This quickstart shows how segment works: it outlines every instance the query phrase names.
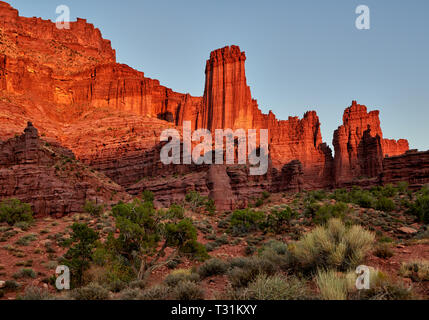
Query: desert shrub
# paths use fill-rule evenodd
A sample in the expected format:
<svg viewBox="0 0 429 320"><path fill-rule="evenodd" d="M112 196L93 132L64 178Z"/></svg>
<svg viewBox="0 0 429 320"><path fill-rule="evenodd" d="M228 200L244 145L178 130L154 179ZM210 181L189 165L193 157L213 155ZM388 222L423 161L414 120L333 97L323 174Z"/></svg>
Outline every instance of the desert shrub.
<svg viewBox="0 0 429 320"><path fill-rule="evenodd" d="M260 274L264 274L271 275L275 274L278 270L278 266L273 262L267 259L262 258L258 257L251 257L249 258L243 258L235 259L231 260L230 265L230 269L227 273L230 282L233 287L245 287L252 281Z"/></svg>
<svg viewBox="0 0 429 320"><path fill-rule="evenodd" d="M419 281L429 281L429 262L426 260L419 260L415 261L411 261L403 263L402 263L400 271L401 276L405 277L410 278L414 281L418 282Z"/></svg>
<svg viewBox="0 0 429 320"><path fill-rule="evenodd" d="M143 202L137 199L130 203L120 203L111 209L116 220L116 227L119 231L119 237L109 236L106 242L106 246L111 253L119 258L125 264L131 267L135 272L136 277L141 280L145 280L152 271L169 261L175 259L179 255L188 255L189 257L202 260L208 257L205 247L197 241L197 231L190 219L183 219L182 210L175 208L166 212L162 210L155 210L152 202L147 201ZM170 255L166 257L166 261L161 263L160 259L166 255L165 250L169 248L173 249Z"/></svg>
<svg viewBox="0 0 429 320"><path fill-rule="evenodd" d="M199 274L191 272L193 270L179 269L172 272L165 278L164 283L170 287L174 287L178 285L179 283L184 281L199 282L200 278Z"/></svg>
<svg viewBox="0 0 429 320"><path fill-rule="evenodd" d="M204 205L205 206L205 210L211 215L214 215L216 212L216 208L215 203L213 199L207 199Z"/></svg>
<svg viewBox="0 0 429 320"><path fill-rule="evenodd" d="M317 224L325 224L329 219L336 218L342 219L344 218L346 213L349 212L349 208L345 203L339 202L335 204L327 204L322 206L316 207L318 209L314 212L313 221Z"/></svg>
<svg viewBox="0 0 429 320"><path fill-rule="evenodd" d="M134 280L129 283L129 287L133 289L145 289L147 284L146 281L138 280Z"/></svg>
<svg viewBox="0 0 429 320"><path fill-rule="evenodd" d="M104 211L104 207L103 205L99 205L92 201L88 201L88 199L85 203L84 208L83 206L84 212L85 212L91 215L91 216L98 217L102 215Z"/></svg>
<svg viewBox="0 0 429 320"><path fill-rule="evenodd" d="M177 204L172 204L168 210L168 214L175 217L179 219L183 219L184 217L185 209L181 206Z"/></svg>
<svg viewBox="0 0 429 320"><path fill-rule="evenodd" d="M346 270L357 266L364 258L367 253L371 250L375 237L373 233L367 231L359 226L346 227L343 222L337 219L332 219L324 226L319 226L309 233L306 234L301 240L296 243L293 253L299 265L305 270L310 271L314 271L319 268L328 269Z"/></svg>
<svg viewBox="0 0 429 320"><path fill-rule="evenodd" d="M5 222L12 226L19 222L33 222L33 214L30 204L24 203L17 199L9 199L1 202L0 205L0 223Z"/></svg>
<svg viewBox="0 0 429 320"><path fill-rule="evenodd" d="M255 211L247 208L242 210L235 210L232 214L230 223L231 229L233 234L244 234L249 232L258 230L259 227L265 216L263 212Z"/></svg>
<svg viewBox="0 0 429 320"><path fill-rule="evenodd" d="M340 276L337 271L333 270L318 270L316 277L316 283L319 289L322 300L347 300L347 282L345 278Z"/></svg>
<svg viewBox="0 0 429 320"><path fill-rule="evenodd" d="M192 211L201 213L206 207L206 204L209 208L211 204L208 204L209 199L206 197L202 196L197 192L192 190L187 193L185 197L185 201L189 207Z"/></svg>
<svg viewBox="0 0 429 320"><path fill-rule="evenodd" d="M325 190L315 190L307 193L305 200L306 201L312 203L317 201L321 201L327 198L327 194Z"/></svg>
<svg viewBox="0 0 429 320"><path fill-rule="evenodd" d="M396 209L394 208L396 207L394 201L388 198L384 197L380 197L380 198L376 200L375 205L375 209L386 212L390 212Z"/></svg>
<svg viewBox="0 0 429 320"><path fill-rule="evenodd" d="M12 276L16 279L25 278L36 278L36 273L33 269L27 268L23 268L21 269Z"/></svg>
<svg viewBox="0 0 429 320"><path fill-rule="evenodd" d="M6 291L14 291L20 288L22 286L19 283L14 280L6 280L3 289Z"/></svg>
<svg viewBox="0 0 429 320"><path fill-rule="evenodd" d="M119 299L122 300L128 300L126 301L135 300L140 300L140 298L142 294L142 290L138 288L127 288L120 292L120 296Z"/></svg>
<svg viewBox="0 0 429 320"><path fill-rule="evenodd" d="M26 235L17 240L15 243L16 244L20 246L27 246L32 242L36 241L37 240L37 236L34 234L28 234L30 235Z"/></svg>
<svg viewBox="0 0 429 320"><path fill-rule="evenodd" d="M165 300L170 299L171 295L171 290L168 286L162 285L156 285L143 291L141 295L139 296L139 300Z"/></svg>
<svg viewBox="0 0 429 320"><path fill-rule="evenodd" d="M309 294L305 282L302 281L295 277L285 277L281 275L275 275L271 276L263 275L258 275L255 280L252 281L240 296L240 299L247 300L301 300L308 299Z"/></svg>
<svg viewBox="0 0 429 320"><path fill-rule="evenodd" d="M142 193L142 197L141 197L144 202L147 202L152 203L155 199L153 192L150 191L150 190L146 190Z"/></svg>
<svg viewBox="0 0 429 320"><path fill-rule="evenodd" d="M283 208L280 210L274 209L266 216L266 220L263 223L263 228L266 230L272 231L276 233L280 233L284 231L292 218L298 216L296 215L298 214L289 207L285 207L287 208Z"/></svg>
<svg viewBox="0 0 429 320"><path fill-rule="evenodd" d="M374 282L372 278L370 288L371 289L359 291L358 295L358 299L365 300L413 300L415 297L411 287L407 287L402 283L393 280L386 276L383 275Z"/></svg>
<svg viewBox="0 0 429 320"><path fill-rule="evenodd" d="M272 240L266 244L259 250L258 257L263 260L268 261L276 266L279 270L286 271L294 267L296 262L294 257L288 249L287 245L283 243L278 241Z"/></svg>
<svg viewBox="0 0 429 320"><path fill-rule="evenodd" d="M394 253L391 247L388 243L381 243L377 245L373 253L376 256L380 258L385 259L391 258L394 254Z"/></svg>
<svg viewBox="0 0 429 320"><path fill-rule="evenodd" d="M25 293L24 294L19 296L18 300L49 300L53 299L53 297L49 292L48 290L34 286L30 286L25 289Z"/></svg>
<svg viewBox="0 0 429 320"><path fill-rule="evenodd" d="M20 229L24 231L28 231L31 225L29 222L23 221L22 221L15 223L14 226L15 227Z"/></svg>
<svg viewBox="0 0 429 320"><path fill-rule="evenodd" d="M200 285L196 284L195 282L189 281L183 281L178 283L172 291L172 294L173 300L189 301L190 300L202 300L204 297L204 292Z"/></svg>
<svg viewBox="0 0 429 320"><path fill-rule="evenodd" d="M69 267L71 272L72 286L80 286L84 284L84 272L90 268L90 264L93 260L93 254L99 237L98 233L85 224L75 223L72 227L71 244L74 244L69 249L62 260L63 263Z"/></svg>
<svg viewBox="0 0 429 320"><path fill-rule="evenodd" d="M429 222L429 195L426 195L422 194L424 195L419 195L414 202L410 204L409 213L415 215L420 221L425 223L428 224Z"/></svg>
<svg viewBox="0 0 429 320"><path fill-rule="evenodd" d="M409 188L409 183L407 182L401 182L397 183L397 188L398 192L402 194L406 194L408 192Z"/></svg>
<svg viewBox="0 0 429 320"><path fill-rule="evenodd" d="M107 300L109 297L109 291L98 284L94 283L90 283L90 284L84 287L73 289L69 294L72 299L77 300Z"/></svg>
<svg viewBox="0 0 429 320"><path fill-rule="evenodd" d="M221 275L225 274L228 268L228 264L220 259L215 258L207 261L202 265L199 267L198 272L201 277L201 278L205 278L216 275Z"/></svg>

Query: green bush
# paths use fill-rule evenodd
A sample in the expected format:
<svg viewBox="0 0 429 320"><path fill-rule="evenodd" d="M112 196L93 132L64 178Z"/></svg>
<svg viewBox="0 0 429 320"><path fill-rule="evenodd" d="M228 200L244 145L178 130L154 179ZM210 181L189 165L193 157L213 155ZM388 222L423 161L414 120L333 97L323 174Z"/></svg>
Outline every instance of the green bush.
<svg viewBox="0 0 429 320"><path fill-rule="evenodd" d="M425 223L428 224L429 222L429 195L421 195L417 197L416 201L410 204L409 213L415 215L420 221Z"/></svg>
<svg viewBox="0 0 429 320"><path fill-rule="evenodd" d="M0 205L0 222L5 222L12 226L19 222L33 222L33 213L30 205L26 203L22 203L19 199L9 199L1 202Z"/></svg>
<svg viewBox="0 0 429 320"><path fill-rule="evenodd" d="M333 204L328 204L321 206L320 205L314 214L313 221L317 224L324 224L330 219L335 218L344 219L346 213L350 211L348 206L344 203L340 202L337 203L332 205Z"/></svg>
<svg viewBox="0 0 429 320"><path fill-rule="evenodd" d="M258 230L262 221L265 217L265 214L263 212L255 211L247 208L242 210L235 210L232 214L230 223L232 230L232 234L244 234L249 232Z"/></svg>
<svg viewBox="0 0 429 320"><path fill-rule="evenodd" d="M361 227L355 225L348 228L338 219L330 219L326 225L317 227L312 231L306 234L301 240L296 243L293 253L299 264L303 270L312 271L319 269L328 269L347 270L355 267L360 263L372 248L375 237L374 234L365 230Z"/></svg>
<svg viewBox="0 0 429 320"><path fill-rule="evenodd" d="M33 269L23 268L21 269L12 276L16 279L25 278L36 278L37 274L36 273Z"/></svg>
<svg viewBox="0 0 429 320"><path fill-rule="evenodd" d="M149 191L150 190L145 190L142 194L142 200L145 202L153 203L153 202L155 199L153 192Z"/></svg>
<svg viewBox="0 0 429 320"><path fill-rule="evenodd" d="M263 224L263 228L267 230L272 231L279 234L283 232L286 228L292 218L297 216L298 214L289 207L280 210L274 209L268 214L264 223Z"/></svg>
<svg viewBox="0 0 429 320"><path fill-rule="evenodd" d="M395 210L396 207L394 201L390 199L385 197L378 198L375 204L375 209L386 212L390 212L394 210Z"/></svg>
<svg viewBox="0 0 429 320"><path fill-rule="evenodd" d="M228 264L220 259L215 258L207 261L202 265L199 267L198 272L201 277L201 278L205 278L216 275L221 275L225 274L228 268Z"/></svg>
<svg viewBox="0 0 429 320"><path fill-rule="evenodd" d="M83 206L84 212L85 212L91 215L91 216L98 217L102 215L104 211L104 206L102 205L97 205L95 202L91 201L86 201L84 207Z"/></svg>

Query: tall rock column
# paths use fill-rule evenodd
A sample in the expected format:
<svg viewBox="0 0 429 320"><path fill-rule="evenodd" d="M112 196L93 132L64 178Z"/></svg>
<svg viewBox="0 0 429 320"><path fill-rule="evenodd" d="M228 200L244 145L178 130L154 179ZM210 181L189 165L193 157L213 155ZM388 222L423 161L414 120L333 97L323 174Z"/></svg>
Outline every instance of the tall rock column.
<svg viewBox="0 0 429 320"><path fill-rule="evenodd" d="M203 102L203 106L198 121L198 127L210 130L225 128L229 128L233 129L237 128L250 129L253 124L253 118L254 104L251 97L250 89L247 85L245 71L245 63L246 57L244 52L241 52L239 46L231 46L213 51L206 65L206 81Z"/></svg>

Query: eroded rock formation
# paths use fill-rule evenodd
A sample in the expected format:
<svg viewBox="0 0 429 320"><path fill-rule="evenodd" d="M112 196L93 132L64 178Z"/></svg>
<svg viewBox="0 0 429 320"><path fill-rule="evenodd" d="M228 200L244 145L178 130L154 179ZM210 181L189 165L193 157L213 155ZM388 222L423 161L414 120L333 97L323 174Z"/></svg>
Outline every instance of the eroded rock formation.
<svg viewBox="0 0 429 320"><path fill-rule="evenodd" d="M58 171L51 169L65 153L73 160L73 153L78 160L107 176L135 195L146 189L154 190L160 202L167 205L181 200L189 190L196 190L215 199L220 208L244 207L250 198L259 196L262 191L296 191L345 185L361 182L369 185L380 182L380 175L388 182L413 176L420 156L425 159L425 153L395 158L409 150L408 141L384 140L377 111L367 112L366 107L355 102L344 112L343 123L334 134L335 160L329 147L323 142L320 121L315 111L306 112L302 118L292 117L279 121L271 111L267 114L262 113L247 84L245 69L246 54L236 46L229 46L213 51L206 63L206 81L203 96L197 97L175 92L131 67L116 62L116 54L108 40L103 39L100 31L83 19L72 22L70 30L60 30L49 20L22 17L8 3L0 2L0 139L7 139L22 131L28 121L32 121L38 129L44 141L48 141L55 150L41 142L33 126L28 126L25 136L2 143L1 186L0 197L16 196L29 201L42 213L50 212L57 215L78 210L84 198L104 197L111 191L122 193L122 188L110 182L101 194L94 193L93 186L105 185L98 178L84 174L83 180L66 170L63 176L58 177ZM270 166L266 176L250 176L248 167L236 165L221 167L174 165L164 166L160 161L160 134L164 129L177 128L180 132L183 121L190 121L192 129L268 129ZM422 174L416 173L417 180L424 181L425 170ZM404 159L409 159L414 165L407 166ZM222 190L228 195L222 199ZM60 148L59 144L69 149Z"/></svg>
<svg viewBox="0 0 429 320"><path fill-rule="evenodd" d="M51 145L40 140L37 129L29 122L23 134L0 144L0 199L11 198L17 198L32 205L35 212L39 215L50 215L58 217L71 213L81 212L86 200L90 200L100 203L112 203L121 199L130 199L121 187L98 172L93 172L75 160L72 152L57 145Z"/></svg>
<svg viewBox="0 0 429 320"><path fill-rule="evenodd" d="M345 110L343 118L343 125L338 128L334 134L333 143L335 150L334 169L335 185L340 186L357 178L365 177L369 178L377 176L383 170L382 165L382 160L386 154L395 155L399 155L405 153L409 148L408 141L404 140L395 141L383 139L379 116L379 111L373 111L367 112L366 106L357 104L354 100L351 106Z"/></svg>

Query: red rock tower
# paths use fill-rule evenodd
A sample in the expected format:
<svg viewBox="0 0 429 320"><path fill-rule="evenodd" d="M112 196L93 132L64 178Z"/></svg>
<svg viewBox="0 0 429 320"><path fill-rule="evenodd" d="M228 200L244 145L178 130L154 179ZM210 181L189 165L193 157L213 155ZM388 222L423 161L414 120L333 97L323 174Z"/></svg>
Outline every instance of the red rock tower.
<svg viewBox="0 0 429 320"><path fill-rule="evenodd" d="M239 128L248 129L252 127L253 121L253 110L254 103L252 100L250 89L247 85L245 70L245 65L246 57L244 52L241 52L239 46L231 46L213 51L206 65L206 81L203 102L204 106L201 111L198 121L198 127L212 130L222 128Z"/></svg>

